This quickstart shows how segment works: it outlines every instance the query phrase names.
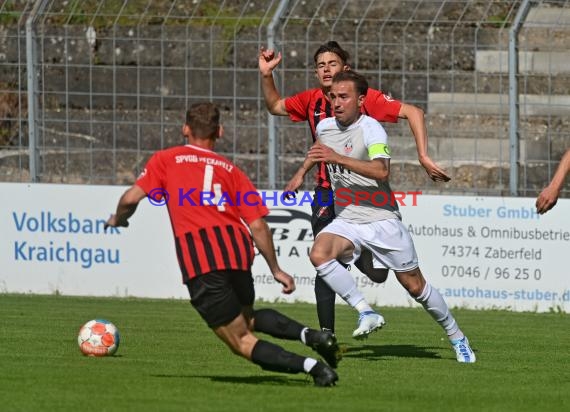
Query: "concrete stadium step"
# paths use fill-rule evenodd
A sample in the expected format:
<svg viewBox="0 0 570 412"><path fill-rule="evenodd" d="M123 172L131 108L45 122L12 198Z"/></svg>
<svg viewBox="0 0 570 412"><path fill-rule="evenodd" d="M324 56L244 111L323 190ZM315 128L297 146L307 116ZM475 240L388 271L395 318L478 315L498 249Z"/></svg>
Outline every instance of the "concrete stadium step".
<svg viewBox="0 0 570 412"><path fill-rule="evenodd" d="M570 45L568 41L570 34L570 9L543 5L531 8L524 22L519 35L519 73L550 74L570 73ZM501 46L501 50L492 50L493 45L488 43L482 48L476 51L475 64L475 71L486 73L508 73L508 32L504 30L501 34L501 41L496 44Z"/></svg>
<svg viewBox="0 0 570 412"><path fill-rule="evenodd" d="M540 28L545 27L563 27L570 28L570 9L562 7L556 7L554 4L549 6L545 5L534 7L530 9L524 24L525 27L536 27Z"/></svg>
<svg viewBox="0 0 570 412"><path fill-rule="evenodd" d="M568 37L570 32L570 9L567 7L557 7L555 4L543 5L531 8L523 24L519 33L519 49L527 51L569 51ZM509 29L500 29L494 33L496 45L501 45L504 50L508 49L509 33ZM484 48L489 49L493 48L493 32L486 31L480 43ZM486 34L492 34L488 37Z"/></svg>
<svg viewBox="0 0 570 412"><path fill-rule="evenodd" d="M428 152L431 158L435 161L452 161L472 163L478 162L485 163L508 162L509 158L509 144L508 137L488 139L477 139L471 136L459 137L456 135L450 135L447 137L434 137L431 135L428 140ZM405 139L397 139L391 138L390 141L391 152L394 159L417 160L417 155L416 146L413 138Z"/></svg>
<svg viewBox="0 0 570 412"><path fill-rule="evenodd" d="M428 154L437 162L449 160L460 161L498 161L508 159L509 153L509 120L507 115L483 115L440 113L429 113L426 117L426 123L428 134ZM520 144L519 148L521 164L536 161L547 161L560 158L570 144L570 113L564 117L550 117L547 123L543 117L536 116L528 117L522 117L519 123ZM415 161L417 157L415 142L405 121L401 121L397 124L383 124L388 133L390 146L395 160Z"/></svg>
<svg viewBox="0 0 570 412"><path fill-rule="evenodd" d="M483 94L461 93L428 93L428 113L469 114L501 114L508 115L509 107L509 98L508 94L487 93ZM521 116L567 116L569 112L570 102L570 95L532 95L524 94L519 96L519 108Z"/></svg>
<svg viewBox="0 0 570 412"><path fill-rule="evenodd" d="M437 163L475 164L488 165L508 163L510 158L510 146L508 134L504 133L496 138L479 138L472 136L459 137L451 133L448 137L435 137L431 135L428 139L428 154ZM563 142L553 144L551 150L546 139L539 140L529 138L519 140L520 165L532 162L548 161L552 159L559 159L564 152L565 147ZM412 138L397 138L390 138L390 146L394 162L402 161L411 162L417 162L417 153L415 143ZM570 142L570 137L566 140Z"/></svg>
<svg viewBox="0 0 570 412"><path fill-rule="evenodd" d="M45 150L51 151L52 155L64 149L80 152L108 153L103 155L96 154L96 164L103 160L105 156L112 155L112 150L138 154L140 164L152 151L181 143L180 126L183 120L179 111L146 111L138 112L101 110L90 112L79 109L66 112L46 112L52 120L41 129ZM451 159L455 161L501 161L509 157L508 140L509 120L507 114L484 114L476 115L454 111L429 112L425 115L429 138L429 154L436 161ZM219 141L218 149L233 160L239 159L263 163L268 149L265 126L267 113L263 112L260 117L255 111L239 111L235 119L231 111L223 114L226 137ZM548 125L540 116L522 117L520 124L521 148L522 159L531 158L541 160L559 158L564 148L570 145L570 114L560 117L550 116ZM279 151L284 155L280 161L293 163L295 168L300 165L310 144L305 128L284 127L278 129ZM406 121L395 123L384 123L395 160L417 162L416 144ZM553 141L551 135L562 136ZM114 117L116 124L110 122Z"/></svg>
<svg viewBox="0 0 570 412"><path fill-rule="evenodd" d="M570 74L570 51L562 52L532 51L519 51L519 73L531 74L547 74L554 75L562 73ZM476 71L483 73L508 73L509 67L509 60L508 51L486 50L476 50Z"/></svg>

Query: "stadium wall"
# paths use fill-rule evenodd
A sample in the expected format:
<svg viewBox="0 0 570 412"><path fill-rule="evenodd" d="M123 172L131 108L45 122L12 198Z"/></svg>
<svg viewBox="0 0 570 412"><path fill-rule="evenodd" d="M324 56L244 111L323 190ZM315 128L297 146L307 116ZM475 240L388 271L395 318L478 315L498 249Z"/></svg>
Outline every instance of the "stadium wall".
<svg viewBox="0 0 570 412"><path fill-rule="evenodd" d="M103 223L115 209L117 200L127 187L43 184L0 183L0 191L4 194L0 209L0 293L20 293L167 298L187 298L187 290L182 286L166 208L143 200L132 220L130 227L103 231ZM413 236L423 272L453 306L477 309L507 309L517 311L553 311L568 312L570 308L570 282L563 259L570 250L570 199L561 199L553 210L542 216L535 214L534 198L437 196L409 192L401 195L403 220ZM253 270L258 298L265 301L314 302L313 288L315 273L308 259L308 252L313 240L310 224L310 192L300 192L295 201L283 201L279 191L261 191L271 212L268 218L282 267L297 279L297 291L291 296L283 296L261 258L257 258ZM391 274L385 284L374 284L353 267L358 283L370 301L383 306L416 306Z"/></svg>
<svg viewBox="0 0 570 412"><path fill-rule="evenodd" d="M428 155L448 172L453 179L444 186L429 180L418 162L416 146L407 121L385 124L393 156L391 181L395 187L449 195L513 195L511 188L517 181L519 196L535 197L552 176L561 157L570 144L570 46L570 2L557 0L460 0L382 0L300 0L168 1L164 0L96 1L37 0L0 2L0 181L84 184L130 184L154 151L182 143L180 132L185 109L197 101L213 101L221 108L225 135L215 148L243 169L258 188L283 188L302 161L312 141L307 125L268 115L260 85L257 59L259 48L271 44L284 56L275 73L276 86L283 97L317 85L313 70L313 53L324 41L337 40L351 54L350 67L366 75L371 86L424 110L429 139ZM524 2L532 5L517 37L519 64L516 83L509 78L509 31ZM518 83L518 104L508 95ZM509 121L514 107L518 106L518 122ZM560 192L565 199L570 195L570 181ZM312 189L312 176L306 177L304 189ZM510 140L517 123L518 138Z"/></svg>

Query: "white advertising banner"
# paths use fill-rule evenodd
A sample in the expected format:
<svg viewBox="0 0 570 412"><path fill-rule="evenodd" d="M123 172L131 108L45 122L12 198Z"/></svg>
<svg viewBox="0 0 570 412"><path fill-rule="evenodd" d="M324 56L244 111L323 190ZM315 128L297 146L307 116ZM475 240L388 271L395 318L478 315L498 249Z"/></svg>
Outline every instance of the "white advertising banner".
<svg viewBox="0 0 570 412"><path fill-rule="evenodd" d="M68 295L123 296L158 297L187 297L187 291L182 287L166 208L153 207L147 202L142 202L131 222L132 227L103 230L104 221L115 211L117 202L126 187L106 186L32 184L16 184L2 183L0 189L4 200L0 206L0 291L47 294L56 293Z"/></svg>
<svg viewBox="0 0 570 412"><path fill-rule="evenodd" d="M101 186L0 183L3 200L0 204L0 292L108 296L129 296L167 298L188 298L187 289L182 285L166 208L142 201L128 228L102 230L106 220L126 187ZM409 195L400 199L403 222L412 234L423 273L430 283L440 290L450 305L469 308L494 308L521 311L570 311L570 282L562 256L570 254L570 200L564 198L547 214L540 216L534 212L534 198L519 198ZM258 299L313 302L315 272L307 256L313 240L310 222L310 192L300 192L295 200L283 201L280 191L262 193L271 212L268 218L281 266L295 278L298 290L290 296L283 296L260 256L256 259L253 270ZM353 267L351 271L370 302L383 306L403 306L416 305L391 274L384 284L375 284Z"/></svg>
<svg viewBox="0 0 570 412"><path fill-rule="evenodd" d="M568 312L570 308L570 277L562 258L570 253L570 200L560 200L553 210L542 216L535 213L535 198L422 196L417 207L403 208L404 221L414 239L423 271L451 305L472 308L496 308L520 311L547 311L552 310Z"/></svg>

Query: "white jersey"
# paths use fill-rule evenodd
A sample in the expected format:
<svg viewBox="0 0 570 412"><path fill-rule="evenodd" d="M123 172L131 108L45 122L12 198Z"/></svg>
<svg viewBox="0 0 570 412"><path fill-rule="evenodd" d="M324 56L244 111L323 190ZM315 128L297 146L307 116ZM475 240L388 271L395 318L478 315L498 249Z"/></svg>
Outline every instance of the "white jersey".
<svg viewBox="0 0 570 412"><path fill-rule="evenodd" d="M389 183L368 178L335 164L326 164L332 186L335 193L335 213L338 218L354 223L368 223L386 219L401 218L397 203L394 199ZM390 153L387 143L387 135L383 127L374 118L362 114L356 122L347 127L343 127L333 118L328 118L319 122L316 129L317 137L322 143L342 155L361 160L370 160L380 158L390 159Z"/></svg>

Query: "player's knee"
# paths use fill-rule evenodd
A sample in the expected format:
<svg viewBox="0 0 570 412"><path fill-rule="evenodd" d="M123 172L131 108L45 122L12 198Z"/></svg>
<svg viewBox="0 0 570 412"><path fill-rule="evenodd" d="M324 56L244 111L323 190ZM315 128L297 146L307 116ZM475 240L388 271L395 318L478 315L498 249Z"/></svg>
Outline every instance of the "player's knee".
<svg viewBox="0 0 570 412"><path fill-rule="evenodd" d="M251 359L251 354L254 346L257 341L257 339L252 333L248 333L240 337L236 337L236 339L232 341L230 348L235 355L241 356L247 359Z"/></svg>
<svg viewBox="0 0 570 412"><path fill-rule="evenodd" d="M310 252L309 256L310 260L313 265L313 266L317 267L331 260L332 259L324 248L318 247L317 245L313 245Z"/></svg>
<svg viewBox="0 0 570 412"><path fill-rule="evenodd" d="M242 314L244 317L246 324L247 328L250 332L254 331L254 325L255 327L254 318L254 311L252 306L244 306L242 309Z"/></svg>
<svg viewBox="0 0 570 412"><path fill-rule="evenodd" d="M407 288L408 293L415 299L419 298L420 297L423 290L423 286L420 285L416 282L412 282Z"/></svg>
<svg viewBox="0 0 570 412"><path fill-rule="evenodd" d="M426 282L419 268L406 272L400 272L396 274L398 280L401 284L408 292L415 299L419 297L422 293L425 286Z"/></svg>

